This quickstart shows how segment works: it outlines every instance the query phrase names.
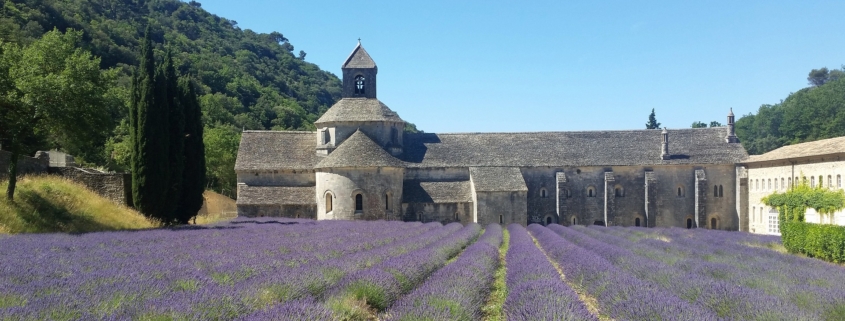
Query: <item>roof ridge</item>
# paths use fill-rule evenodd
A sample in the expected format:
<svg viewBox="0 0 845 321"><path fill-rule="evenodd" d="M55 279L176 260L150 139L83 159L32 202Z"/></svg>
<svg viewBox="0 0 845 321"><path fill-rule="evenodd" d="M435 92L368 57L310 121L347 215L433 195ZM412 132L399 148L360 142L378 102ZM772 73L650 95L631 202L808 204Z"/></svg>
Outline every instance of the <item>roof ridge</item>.
<svg viewBox="0 0 845 321"><path fill-rule="evenodd" d="M590 133L613 132L634 132L655 131L655 133L659 133L663 130L662 129L646 129L600 130L563 131L534 131L512 132L448 132L414 133L417 134L425 134L448 135L474 135L497 134L506 134L510 135L515 134L532 134L555 133ZM724 129L724 127L711 127L707 128L689 128L667 129L669 131L703 130L701 129L708 130Z"/></svg>

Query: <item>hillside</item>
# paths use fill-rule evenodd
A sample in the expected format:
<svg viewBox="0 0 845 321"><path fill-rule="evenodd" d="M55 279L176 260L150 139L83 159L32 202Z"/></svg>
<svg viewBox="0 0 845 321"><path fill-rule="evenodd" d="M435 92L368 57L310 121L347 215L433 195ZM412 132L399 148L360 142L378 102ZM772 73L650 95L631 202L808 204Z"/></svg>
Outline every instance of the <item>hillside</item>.
<svg viewBox="0 0 845 321"><path fill-rule="evenodd" d="M0 234L11 233L45 233L60 232L75 233L99 231L152 228L158 226L139 213L125 206L119 206L80 185L65 179L53 176L26 176L18 181L16 197L14 202L10 202L4 197L0 198ZM5 189L9 181L1 181L0 188Z"/></svg>
<svg viewBox="0 0 845 321"><path fill-rule="evenodd" d="M750 154L761 154L783 146L834 137L845 136L845 77L816 86L805 88L791 94L780 103L772 105L762 105L755 114L743 115L736 123L736 134Z"/></svg>
<svg viewBox="0 0 845 321"><path fill-rule="evenodd" d="M160 60L166 50L171 50L179 73L190 76L195 83L204 115L208 176L212 189L234 197L234 162L240 131L244 129L313 130L313 122L340 97L340 80L334 75L305 60L305 51L294 52L294 46L279 32L263 34L239 28L237 22L205 11L199 2L166 0L8 0L0 11L0 40L25 46L54 28L64 32L70 28L84 31L82 47L101 58L101 69L115 69L117 73L110 95L113 100L110 126L102 129L95 142L80 145L88 147L75 150L73 146L58 146L46 139L28 146L28 154L40 149L59 148L75 156L83 163L108 167L115 170L123 170L129 162L127 114L131 77L138 62L138 47L147 25L151 26L156 55Z"/></svg>

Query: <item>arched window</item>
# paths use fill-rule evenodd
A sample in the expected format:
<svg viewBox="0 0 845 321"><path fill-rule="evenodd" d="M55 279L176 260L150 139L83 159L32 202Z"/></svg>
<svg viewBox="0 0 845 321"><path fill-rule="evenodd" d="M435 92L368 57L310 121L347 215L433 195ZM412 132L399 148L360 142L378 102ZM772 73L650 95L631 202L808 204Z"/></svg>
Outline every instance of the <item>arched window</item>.
<svg viewBox="0 0 845 321"><path fill-rule="evenodd" d="M638 216L636 219L635 217L634 225L637 227L641 226L640 218Z"/></svg>
<svg viewBox="0 0 845 321"><path fill-rule="evenodd" d="M365 94L365 79L363 76L359 75L355 77L355 94Z"/></svg>
<svg viewBox="0 0 845 321"><path fill-rule="evenodd" d="M823 177L821 174L819 177L819 186L820 188L825 186L824 185Z"/></svg>
<svg viewBox="0 0 845 321"><path fill-rule="evenodd" d="M710 227L712 229L717 229L719 228L718 223L718 219L714 217L715 218L711 218Z"/></svg>
<svg viewBox="0 0 845 321"><path fill-rule="evenodd" d="M331 143L331 135L329 129L325 129L323 132L323 144L327 144Z"/></svg>
<svg viewBox="0 0 845 321"><path fill-rule="evenodd" d="M811 188L815 188L815 178L816 177L812 176L810 178L810 186Z"/></svg>
<svg viewBox="0 0 845 321"><path fill-rule="evenodd" d="M774 189L777 190L778 190L779 187L778 180L776 177L774 180Z"/></svg>
<svg viewBox="0 0 845 321"><path fill-rule="evenodd" d="M687 229L691 229L693 226L693 222L692 218L687 218L686 223L686 227Z"/></svg>
<svg viewBox="0 0 845 321"><path fill-rule="evenodd" d="M792 177L788 178L788 184L789 186L787 187L791 187L792 185Z"/></svg>
<svg viewBox="0 0 845 321"><path fill-rule="evenodd" d="M595 188L591 186L587 188L587 196L590 197L596 197Z"/></svg>
<svg viewBox="0 0 845 321"><path fill-rule="evenodd" d="M716 185L714 185L713 195L714 197L718 197L718 186Z"/></svg>
<svg viewBox="0 0 845 321"><path fill-rule="evenodd" d="M385 210L389 210L390 208L390 197L389 193L386 193L385 196Z"/></svg>
<svg viewBox="0 0 845 321"><path fill-rule="evenodd" d="M618 197L624 197L624 191L623 187L619 186L616 186L614 190L615 190L615 196Z"/></svg>
<svg viewBox="0 0 845 321"><path fill-rule="evenodd" d="M720 198L723 197L723 186L721 185L719 185L718 192Z"/></svg>
<svg viewBox="0 0 845 321"><path fill-rule="evenodd" d="M457 211L455 214L455 220L456 222L460 222L459 214Z"/></svg>
<svg viewBox="0 0 845 321"><path fill-rule="evenodd" d="M552 217L550 216L546 218L546 224L547 226L551 224L552 224Z"/></svg>
<svg viewBox="0 0 845 321"><path fill-rule="evenodd" d="M770 190L772 189L772 184L771 179L768 179L767 182L767 189Z"/></svg>
<svg viewBox="0 0 845 321"><path fill-rule="evenodd" d="M829 174L827 180L828 184L828 188L832 188L833 187L832 176L830 175Z"/></svg>
<svg viewBox="0 0 845 321"><path fill-rule="evenodd" d="M333 197L332 193L328 192L330 193L326 193L325 198L325 208L326 206L325 212L327 213L332 212L333 208Z"/></svg>
<svg viewBox="0 0 845 321"><path fill-rule="evenodd" d="M841 180L841 175L837 175L837 187L840 188L842 187Z"/></svg>
<svg viewBox="0 0 845 321"><path fill-rule="evenodd" d="M677 189L677 196L679 197L683 197L685 196L684 189L682 186L678 186Z"/></svg>
<svg viewBox="0 0 845 321"><path fill-rule="evenodd" d="M572 218L572 223L573 227L575 225L577 225L577 219L574 215Z"/></svg>
<svg viewBox="0 0 845 321"><path fill-rule="evenodd" d="M757 222L756 217L756 207L752 207L751 218L752 221Z"/></svg>
<svg viewBox="0 0 845 321"><path fill-rule="evenodd" d="M540 194L541 198L547 198L547 190L545 188L541 188L540 190Z"/></svg>
<svg viewBox="0 0 845 321"><path fill-rule="evenodd" d="M358 212L363 211L363 198L362 194L356 194L355 197L355 211Z"/></svg>
<svg viewBox="0 0 845 321"><path fill-rule="evenodd" d="M503 219L503 215L500 215L499 218L499 224L503 224L504 223Z"/></svg>
<svg viewBox="0 0 845 321"><path fill-rule="evenodd" d="M763 208L760 208L759 211L759 218L758 222L762 223L763 221Z"/></svg>
<svg viewBox="0 0 845 321"><path fill-rule="evenodd" d="M785 185L785 181L784 178L782 178L780 179L781 185L780 183L781 187L781 188L785 189L788 187Z"/></svg>
<svg viewBox="0 0 845 321"><path fill-rule="evenodd" d="M759 179L755 179L755 190L759 190L760 188Z"/></svg>

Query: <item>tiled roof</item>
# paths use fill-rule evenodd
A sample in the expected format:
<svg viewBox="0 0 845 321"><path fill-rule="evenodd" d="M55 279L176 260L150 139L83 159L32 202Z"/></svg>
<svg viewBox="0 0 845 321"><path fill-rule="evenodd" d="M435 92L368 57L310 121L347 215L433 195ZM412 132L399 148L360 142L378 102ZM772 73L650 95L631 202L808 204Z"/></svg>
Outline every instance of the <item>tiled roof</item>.
<svg viewBox="0 0 845 321"><path fill-rule="evenodd" d="M403 203L452 203L471 202L472 199L469 181L433 182L424 182L417 180L409 180L403 182Z"/></svg>
<svg viewBox="0 0 845 321"><path fill-rule="evenodd" d="M275 131L244 131L242 134L235 166L235 171L292 169L311 169L320 159L316 154L316 132Z"/></svg>
<svg viewBox="0 0 845 321"><path fill-rule="evenodd" d="M668 130L670 159L661 160L661 130L630 130L606 131L505 133L405 134L404 152L400 157L408 167L468 167L495 166L518 167L545 166L610 166L676 164L714 164L737 163L748 156L740 143L725 143L726 129L722 128L708 128Z"/></svg>
<svg viewBox="0 0 845 321"><path fill-rule="evenodd" d="M347 59L342 66L342 68L375 68L376 64L375 63L365 49L359 43Z"/></svg>
<svg viewBox="0 0 845 321"><path fill-rule="evenodd" d="M337 148L330 154L318 163L314 168L349 167L404 167L403 163L389 154L381 147L360 130L357 130Z"/></svg>
<svg viewBox="0 0 845 321"><path fill-rule="evenodd" d="M527 191L528 189L526 185L521 172L519 168L513 167L470 167L469 169L471 180L476 192L514 191Z"/></svg>
<svg viewBox="0 0 845 321"><path fill-rule="evenodd" d="M292 205L313 205L316 200L315 187L291 187L269 186L256 186L238 185L237 205L275 205L279 204Z"/></svg>
<svg viewBox="0 0 845 321"><path fill-rule="evenodd" d="M343 98L326 111L315 123L320 128L319 124L329 122L375 121L398 122L403 122L399 115L386 106L386 105L375 98Z"/></svg>
<svg viewBox="0 0 845 321"><path fill-rule="evenodd" d="M761 155L752 155L743 163L750 163L786 159L819 156L845 153L845 136L791 145L782 147Z"/></svg>

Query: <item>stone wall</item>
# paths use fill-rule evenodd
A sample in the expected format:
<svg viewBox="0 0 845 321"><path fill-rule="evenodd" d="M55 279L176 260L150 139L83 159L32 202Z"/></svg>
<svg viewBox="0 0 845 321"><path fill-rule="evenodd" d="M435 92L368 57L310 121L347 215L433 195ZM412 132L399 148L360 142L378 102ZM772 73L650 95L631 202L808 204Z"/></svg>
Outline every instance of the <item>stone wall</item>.
<svg viewBox="0 0 845 321"><path fill-rule="evenodd" d="M248 185L261 186L285 186L302 187L315 185L315 172L312 170L275 170L273 171L241 171L237 172L237 182Z"/></svg>
<svg viewBox="0 0 845 321"><path fill-rule="evenodd" d="M20 155L17 163L18 165L17 171L19 176L29 174L42 174L47 172L49 165L49 155L45 152L39 152L33 157L29 157L22 155ZM11 152L3 150L0 150L0 180L4 180L8 178L8 172L11 156Z"/></svg>
<svg viewBox="0 0 845 321"><path fill-rule="evenodd" d="M526 225L528 221L527 208L527 192L523 191L509 191L481 192L473 190L475 205L476 205L475 214L476 222L484 226L493 223L500 224L504 226L513 223Z"/></svg>
<svg viewBox="0 0 845 321"><path fill-rule="evenodd" d="M446 224L454 222L469 223L473 221L472 211L473 209L473 204L469 202L462 202L458 203L402 203L403 220L408 221L435 222L440 222Z"/></svg>
<svg viewBox="0 0 845 321"><path fill-rule="evenodd" d="M316 204L302 205L281 205L274 204L270 205L238 205L237 208L239 217L275 217L298 218L316 219Z"/></svg>
<svg viewBox="0 0 845 321"><path fill-rule="evenodd" d="M100 195L120 205L132 206L131 185L131 175L127 173L104 173L94 170L75 167L49 167L49 173L64 177L81 184Z"/></svg>
<svg viewBox="0 0 845 321"><path fill-rule="evenodd" d="M402 220L402 191L404 172L404 168L346 168L344 169L330 169L316 172L317 219L321 220L326 219L361 220ZM355 211L356 194L362 194L363 210ZM332 198L332 211L326 211L327 204L326 199L330 194Z"/></svg>

